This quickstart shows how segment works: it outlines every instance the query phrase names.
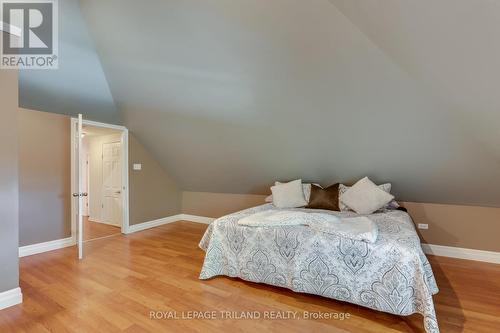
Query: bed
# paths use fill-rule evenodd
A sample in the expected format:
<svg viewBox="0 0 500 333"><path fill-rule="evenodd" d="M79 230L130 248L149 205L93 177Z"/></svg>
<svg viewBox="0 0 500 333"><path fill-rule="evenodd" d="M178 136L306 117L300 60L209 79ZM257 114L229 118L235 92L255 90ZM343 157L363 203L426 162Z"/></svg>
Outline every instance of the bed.
<svg viewBox="0 0 500 333"><path fill-rule="evenodd" d="M378 227L378 236L375 243L367 243L316 231L306 226L252 227L238 225L238 220L259 212L278 209L271 204L265 204L222 217L216 220L209 226L200 243L200 247L206 252L204 263L200 274L200 279L209 279L216 276L236 277L249 281L287 288L297 292L313 294L356 304L380 311L403 316L418 313L422 315L425 332L432 333L439 332L432 296L439 291L430 265L423 252L411 218L406 212L398 210L388 210L368 216ZM321 210L321 212L343 217L357 216L352 212L338 212ZM312 209L294 209L308 212Z"/></svg>

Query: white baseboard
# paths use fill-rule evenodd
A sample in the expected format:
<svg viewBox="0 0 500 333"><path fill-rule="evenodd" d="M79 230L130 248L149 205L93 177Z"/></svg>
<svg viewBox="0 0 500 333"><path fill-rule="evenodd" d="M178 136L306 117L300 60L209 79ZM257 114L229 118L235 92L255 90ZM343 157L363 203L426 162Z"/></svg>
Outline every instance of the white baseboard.
<svg viewBox="0 0 500 333"><path fill-rule="evenodd" d="M179 214L180 218L180 220L182 220L199 223L208 224L212 223L215 219L215 218L206 217L193 215L187 214Z"/></svg>
<svg viewBox="0 0 500 333"><path fill-rule="evenodd" d="M22 295L21 288L18 287L4 292L0 292L0 310L22 303Z"/></svg>
<svg viewBox="0 0 500 333"><path fill-rule="evenodd" d="M19 247L19 257L23 257L41 253L45 252L59 249L75 245L77 241L72 237L62 239L45 242L21 247Z"/></svg>
<svg viewBox="0 0 500 333"><path fill-rule="evenodd" d="M129 234L174 222L184 220L199 223L209 224L216 219L212 218L183 214L178 214L172 216L159 219L139 224L129 226L125 233ZM19 257L23 257L41 253L59 249L75 245L77 241L72 237L41 243L20 247L19 248Z"/></svg>
<svg viewBox="0 0 500 333"><path fill-rule="evenodd" d="M129 226L127 233L128 234L148 229L163 225L174 222L181 221L181 220L205 224L209 224L215 220L215 218L204 217L186 214L179 214L171 216L151 221Z"/></svg>
<svg viewBox="0 0 500 333"><path fill-rule="evenodd" d="M491 263L500 264L500 252L487 251L455 247L428 244L422 243L423 252L430 255L442 256L470 260L482 261ZM179 214L159 219L130 226L126 233L128 234L183 220L197 223L208 224L213 222L215 218L206 217L187 214ZM76 244L75 239L73 237L25 246L19 248L19 257L22 257L72 246ZM0 298L0 307L1 305L1 296Z"/></svg>
<svg viewBox="0 0 500 333"><path fill-rule="evenodd" d="M432 255L442 256L463 259L480 261L492 263L500 264L500 252L487 251L472 249L445 246L429 244L422 244L422 248L424 253Z"/></svg>
<svg viewBox="0 0 500 333"><path fill-rule="evenodd" d="M132 225L130 225L127 232L128 234L148 229L163 225L170 223L175 222L180 220L179 216L180 214L176 215L175 215L163 218L138 224Z"/></svg>
<svg viewBox="0 0 500 333"><path fill-rule="evenodd" d="M479 250L454 247L445 246L428 244L422 244L422 248L426 254L449 257L463 259L480 261L492 263L500 264L500 252L496 252ZM178 214L166 218L131 226L130 227L129 233L135 232L174 222L181 221L181 220L199 223L208 224L212 223L216 218L205 217L187 214Z"/></svg>

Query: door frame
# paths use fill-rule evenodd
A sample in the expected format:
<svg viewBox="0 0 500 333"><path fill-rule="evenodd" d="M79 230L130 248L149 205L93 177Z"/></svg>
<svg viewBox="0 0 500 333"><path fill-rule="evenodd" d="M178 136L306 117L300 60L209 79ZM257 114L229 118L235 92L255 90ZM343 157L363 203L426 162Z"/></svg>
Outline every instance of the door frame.
<svg viewBox="0 0 500 333"><path fill-rule="evenodd" d="M122 217L121 230L122 234L127 234L129 231L129 155L128 151L129 143L129 136L128 129L123 126L116 125L92 121L83 119L82 125L111 129L121 131L121 142L122 176ZM76 178L76 136L75 126L78 122L77 118L72 117L71 122L71 193L74 193L78 192L78 181ZM71 201L71 238L76 241L77 204L74 198Z"/></svg>

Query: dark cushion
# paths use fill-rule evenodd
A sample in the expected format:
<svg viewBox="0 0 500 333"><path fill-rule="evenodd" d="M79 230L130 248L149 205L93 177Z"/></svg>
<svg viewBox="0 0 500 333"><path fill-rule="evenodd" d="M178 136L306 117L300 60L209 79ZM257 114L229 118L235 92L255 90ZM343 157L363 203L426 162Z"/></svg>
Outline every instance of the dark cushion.
<svg viewBox="0 0 500 333"><path fill-rule="evenodd" d="M311 193L309 203L306 208L316 209L320 209L336 211L340 211L339 206L339 184L337 183L326 188L322 188L311 183Z"/></svg>

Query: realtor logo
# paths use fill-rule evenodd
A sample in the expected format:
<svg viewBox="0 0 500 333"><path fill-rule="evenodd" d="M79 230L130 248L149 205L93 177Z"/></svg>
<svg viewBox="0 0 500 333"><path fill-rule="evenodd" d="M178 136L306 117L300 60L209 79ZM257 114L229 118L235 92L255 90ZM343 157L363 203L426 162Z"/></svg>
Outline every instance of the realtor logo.
<svg viewBox="0 0 500 333"><path fill-rule="evenodd" d="M9 27L10 33L2 33L1 50L1 57L0 68L6 68L33 69L58 69L58 51L57 0L29 0L25 1L17 0L1 0L1 16L4 27ZM14 31L18 33L11 33Z"/></svg>

